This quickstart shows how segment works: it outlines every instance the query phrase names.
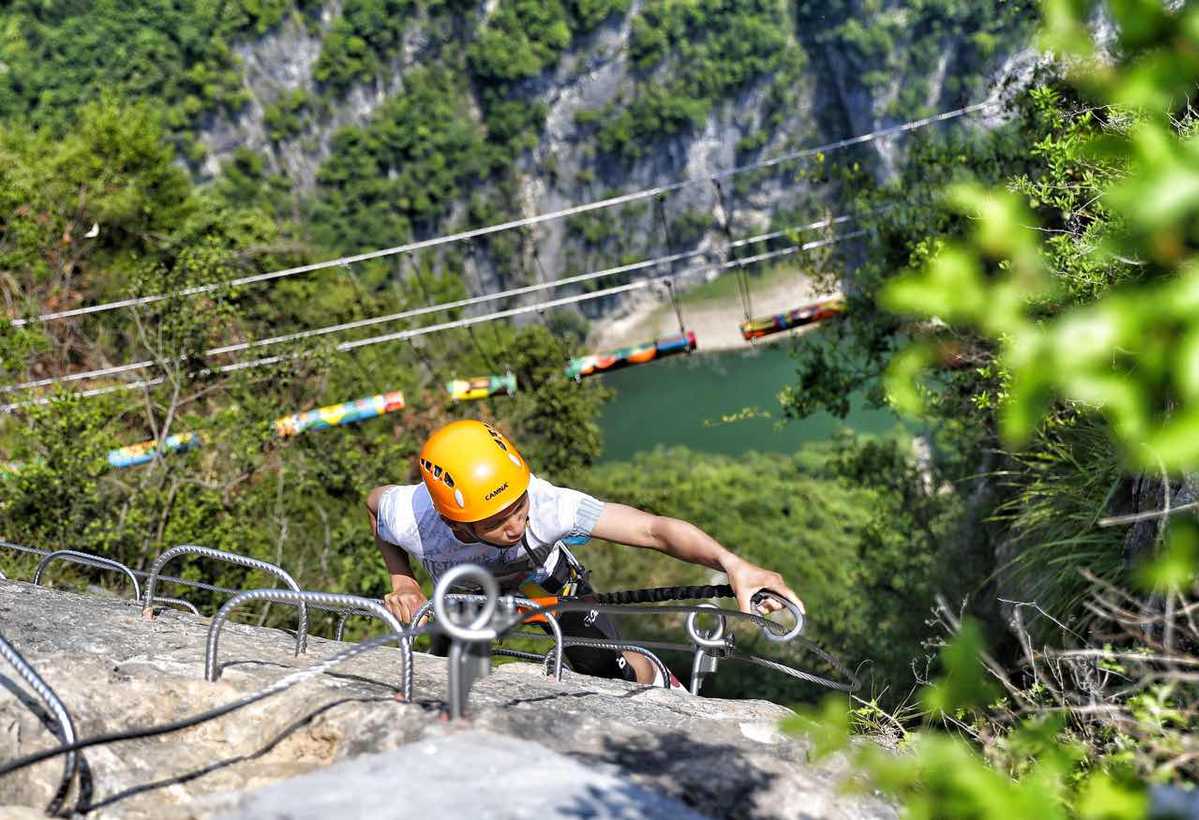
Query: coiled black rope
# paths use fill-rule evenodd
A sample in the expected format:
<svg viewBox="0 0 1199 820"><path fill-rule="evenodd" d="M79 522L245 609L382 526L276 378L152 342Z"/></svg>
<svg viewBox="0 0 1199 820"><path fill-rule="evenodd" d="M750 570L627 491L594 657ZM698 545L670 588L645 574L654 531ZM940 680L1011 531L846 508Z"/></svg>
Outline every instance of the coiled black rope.
<svg viewBox="0 0 1199 820"><path fill-rule="evenodd" d="M593 601L598 604L615 604L619 605L688 600L697 600L713 598L732 598L736 595L729 584L720 585L663 587L589 594L585 596L579 596L581 600Z"/></svg>

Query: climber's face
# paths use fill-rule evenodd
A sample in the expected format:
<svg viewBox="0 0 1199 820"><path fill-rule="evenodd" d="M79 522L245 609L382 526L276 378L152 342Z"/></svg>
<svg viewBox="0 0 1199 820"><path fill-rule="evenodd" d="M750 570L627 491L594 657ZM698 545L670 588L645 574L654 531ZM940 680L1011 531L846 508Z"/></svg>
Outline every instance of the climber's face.
<svg viewBox="0 0 1199 820"><path fill-rule="evenodd" d="M518 544L524 535L530 507L527 491L518 500L495 515L481 521L468 524L467 527L477 540L501 547L509 547Z"/></svg>

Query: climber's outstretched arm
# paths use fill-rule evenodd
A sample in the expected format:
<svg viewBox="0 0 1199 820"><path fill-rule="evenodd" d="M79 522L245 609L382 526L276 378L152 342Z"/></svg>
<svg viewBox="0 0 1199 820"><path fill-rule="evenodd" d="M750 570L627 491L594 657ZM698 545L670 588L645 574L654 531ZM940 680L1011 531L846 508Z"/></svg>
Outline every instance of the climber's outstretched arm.
<svg viewBox="0 0 1199 820"><path fill-rule="evenodd" d="M706 533L691 523L670 517L654 515L626 505L606 502L591 533L593 537L631 546L658 550L678 559L724 572L737 597L741 611L752 612L751 599L754 593L764 588L786 595L803 608L803 604L778 573L765 569L735 555ZM762 607L767 612L783 608L780 603L767 598Z"/></svg>

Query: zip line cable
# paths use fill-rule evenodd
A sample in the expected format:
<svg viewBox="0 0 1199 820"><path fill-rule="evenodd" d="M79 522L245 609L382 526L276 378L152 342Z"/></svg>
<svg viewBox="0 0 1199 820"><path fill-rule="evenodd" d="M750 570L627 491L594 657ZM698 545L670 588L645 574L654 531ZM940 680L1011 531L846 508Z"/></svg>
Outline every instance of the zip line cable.
<svg viewBox="0 0 1199 820"><path fill-rule="evenodd" d="M802 226L790 227L729 242L728 248L737 248L786 236L792 232L822 227L827 227L852 221L855 217L848 215L844 215L823 220ZM872 211L868 215L880 212L885 208L879 208Z"/></svg>
<svg viewBox="0 0 1199 820"><path fill-rule="evenodd" d="M507 309L473 317L469 317L362 339L342 342L334 348L338 353L387 342L405 340L439 332L596 299L644 288L686 273L700 273L713 270L717 271L790 255L861 236L866 232L860 230L829 238L796 245L721 264L688 269L675 274L666 274L600 290ZM272 365L310 355L304 352L278 355L228 364L199 371L199 375L213 375ZM153 379L143 380L81 391L73 395L86 398L117 392L156 386L165 382L164 376ZM49 404L51 398L39 398L0 406L0 412L9 413L24 406ZM650 260L637 265L644 268L661 260Z"/></svg>
<svg viewBox="0 0 1199 820"><path fill-rule="evenodd" d="M222 282L193 286L169 293L134 297L96 305L43 314L29 319L13 319L11 323L15 327L154 303L172 297L193 296L228 288L257 283L439 246L618 206L673 192L692 185L729 178L753 170L773 167L783 163L845 148L908 132L975 113L1001 103L996 97L981 102L821 145L785 153L769 159L734 167L709 176L687 178L671 183L554 211L377 250L233 279Z"/></svg>
<svg viewBox="0 0 1199 820"><path fill-rule="evenodd" d="M271 337L212 348L203 352L204 357L228 354L351 330L484 303L501 299L555 288L561 286L608 277L644 269L706 254L707 251L695 250L618 266L602 270L452 301L413 308L391 314L363 319ZM0 394L97 378L150 368L158 364L153 359L118 365L54 377L49 377L16 384L0 386ZM851 220L849 216L831 218L788 229L792 231L814 230ZM740 240L741 244L765 241L785 233L778 231ZM415 281L424 299L431 298L417 274ZM535 255L543 280L544 274L539 258Z"/></svg>

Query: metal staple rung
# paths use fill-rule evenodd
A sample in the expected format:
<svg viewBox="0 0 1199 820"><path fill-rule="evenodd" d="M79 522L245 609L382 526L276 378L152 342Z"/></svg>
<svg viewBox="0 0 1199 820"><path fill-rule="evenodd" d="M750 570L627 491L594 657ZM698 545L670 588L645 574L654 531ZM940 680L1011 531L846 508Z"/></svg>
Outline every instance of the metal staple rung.
<svg viewBox="0 0 1199 820"><path fill-rule="evenodd" d="M178 556L188 554L198 555L269 573L280 579L294 592L301 592L300 588L292 576L279 566L253 558L197 545L185 544L168 549L157 557L151 567L147 583L143 608L149 611L159 574L166 563ZM305 653L307 648L308 612L306 604L302 601L297 601L299 608L296 654Z"/></svg>
<svg viewBox="0 0 1199 820"><path fill-rule="evenodd" d="M168 604L188 610L193 614L199 616L200 614L196 606L189 601L179 598L160 596L155 596L152 603Z"/></svg>
<svg viewBox="0 0 1199 820"><path fill-rule="evenodd" d="M402 654L403 670L402 693L406 700L411 701L413 689L413 659L410 634L390 612L377 602L357 596L331 593L274 589L247 590L237 594L222 606L211 622L207 639L205 663L205 678L210 681L216 681L221 673L217 664L218 645L220 632L233 609L246 602L271 602L302 606L309 603L344 609L349 608L371 612L388 624L392 631L401 636L399 641Z"/></svg>
<svg viewBox="0 0 1199 820"><path fill-rule="evenodd" d="M57 550L46 554L37 565L32 581L33 585L40 585L42 576L49 564L56 560L63 560L83 565L124 573L132 583L135 601L141 597L141 591L136 577L131 569L119 561L100 556L73 550Z"/></svg>
<svg viewBox="0 0 1199 820"><path fill-rule="evenodd" d="M55 692L50 688L36 671L4 637L0 634L0 655L12 665L20 676L42 700L54 715L58 723L58 733L64 745L74 743L76 739L75 729L70 714ZM46 810L47 815L54 815L58 813L68 793L78 768L78 755L72 751L65 756L63 774L59 788Z"/></svg>
<svg viewBox="0 0 1199 820"><path fill-rule="evenodd" d="M343 637L345 624L348 618L355 616L379 617L376 611L365 609L344 609L337 610L339 616L335 627L334 640L342 641Z"/></svg>
<svg viewBox="0 0 1199 820"><path fill-rule="evenodd" d="M622 652L631 652L648 658L656 667L663 680L663 688L670 689L671 685L670 679L671 675L665 664L648 649L632 644L616 641L568 637L564 639L566 647L575 646L604 649Z"/></svg>

